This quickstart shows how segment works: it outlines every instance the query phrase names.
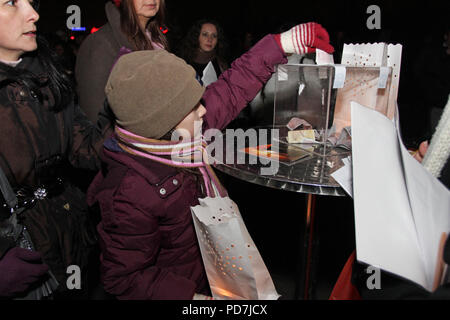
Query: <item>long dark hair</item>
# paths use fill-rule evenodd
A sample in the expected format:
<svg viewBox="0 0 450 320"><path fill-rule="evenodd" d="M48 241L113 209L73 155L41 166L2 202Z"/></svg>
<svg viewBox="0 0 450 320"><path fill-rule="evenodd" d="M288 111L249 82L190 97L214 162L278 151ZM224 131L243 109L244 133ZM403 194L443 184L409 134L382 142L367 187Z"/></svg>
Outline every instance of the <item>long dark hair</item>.
<svg viewBox="0 0 450 320"><path fill-rule="evenodd" d="M191 63L195 57L199 48L199 38L202 26L205 24L212 24L216 27L218 35L217 42L215 49L215 54L218 60L224 63L228 60L228 46L223 29L222 28L217 21L210 19L203 19L195 22L189 30L183 40L178 55L189 63Z"/></svg>
<svg viewBox="0 0 450 320"><path fill-rule="evenodd" d="M56 112L65 108L74 98L74 93L72 83L67 74L64 73L63 69L58 61L56 54L51 50L47 41L42 36L38 35L37 40L38 48L36 51L23 55L24 59L29 56L38 58L42 68L42 74L36 74L29 70L20 68L20 65L16 67L12 67L2 63L0 63L0 71L5 73L8 77L0 83L0 87L3 87L8 84L16 82L27 86L31 91L35 92L41 103L43 98L40 93L41 93L40 88L44 86L48 86L53 94L54 104L51 108L51 110ZM41 81L44 77L46 81Z"/></svg>
<svg viewBox="0 0 450 320"><path fill-rule="evenodd" d="M122 0L119 7L121 14L121 27L123 32L127 35L135 50L150 50L154 49L144 30L140 26L138 16L134 7L133 0ZM165 28L165 0L160 0L160 5L157 13L148 23L146 28L151 34L152 41L161 43L165 49L169 50L169 44L164 34L160 28Z"/></svg>

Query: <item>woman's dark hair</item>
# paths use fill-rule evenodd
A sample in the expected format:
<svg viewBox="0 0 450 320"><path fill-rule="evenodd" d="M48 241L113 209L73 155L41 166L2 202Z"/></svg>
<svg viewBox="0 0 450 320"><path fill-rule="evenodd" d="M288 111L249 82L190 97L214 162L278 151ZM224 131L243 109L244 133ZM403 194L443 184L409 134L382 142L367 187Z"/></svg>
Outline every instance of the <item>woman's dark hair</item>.
<svg viewBox="0 0 450 320"><path fill-rule="evenodd" d="M181 57L189 63L192 62L199 48L199 38L202 26L207 23L212 24L216 27L218 35L217 42L215 49L215 53L217 58L222 61L227 61L228 47L225 37L224 32L220 25L215 20L209 19L203 19L195 22L189 30L182 42L182 44L179 50L179 56Z"/></svg>
<svg viewBox="0 0 450 320"><path fill-rule="evenodd" d="M0 63L0 70L7 74L7 78L0 85L2 87L10 83L17 82L26 86L36 94L42 103L41 87L48 86L53 94L54 102L53 106L51 106L51 110L56 112L65 108L74 98L74 93L71 81L59 63L56 55L50 48L48 43L40 34L37 38L38 50L26 54L22 57L33 56L37 57L41 65L43 74L36 74L29 70L18 67L12 67L2 63Z"/></svg>
<svg viewBox="0 0 450 320"><path fill-rule="evenodd" d="M133 0L122 0L119 7L121 14L121 27L123 32L127 35L135 50L150 50L154 49L150 40L140 26L138 16L135 9ZM156 15L150 19L146 27L146 28L150 33L153 42L161 43L165 49L169 50L169 43L160 28L165 28L165 0L160 0L160 6Z"/></svg>

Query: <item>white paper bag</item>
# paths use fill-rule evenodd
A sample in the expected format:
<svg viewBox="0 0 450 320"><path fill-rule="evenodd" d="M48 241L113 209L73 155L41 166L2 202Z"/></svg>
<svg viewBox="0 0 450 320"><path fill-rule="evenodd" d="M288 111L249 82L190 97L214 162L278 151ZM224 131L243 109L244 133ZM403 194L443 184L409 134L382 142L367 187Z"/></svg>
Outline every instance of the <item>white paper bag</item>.
<svg viewBox="0 0 450 320"><path fill-rule="evenodd" d="M201 252L212 294L215 299L258 300L275 300L280 297L275 288L272 280L259 252L249 234L236 204L228 197L209 197L199 200L200 204L191 208L192 215Z"/></svg>
<svg viewBox="0 0 450 320"><path fill-rule="evenodd" d="M402 48L401 44L372 43L366 44L345 44L343 51L341 65L360 68L356 69L348 69L346 73L345 84L338 92L335 105L334 122L336 126L336 132L339 133L343 127L351 126L351 111L350 102L353 101L370 108L374 109L387 116L388 118L393 119L397 101L400 72ZM384 67L378 71L369 69L369 67ZM391 67L391 72L389 77L388 71Z"/></svg>

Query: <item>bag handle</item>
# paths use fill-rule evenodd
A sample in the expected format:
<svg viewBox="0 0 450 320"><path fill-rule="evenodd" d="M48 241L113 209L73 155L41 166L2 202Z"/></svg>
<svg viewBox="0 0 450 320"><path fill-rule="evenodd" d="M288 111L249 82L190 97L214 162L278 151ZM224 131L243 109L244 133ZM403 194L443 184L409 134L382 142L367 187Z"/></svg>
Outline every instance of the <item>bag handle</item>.
<svg viewBox="0 0 450 320"><path fill-rule="evenodd" d="M219 197L221 196L219 191L218 188L214 182L215 181L211 181L212 189L212 193L211 197Z"/></svg>
<svg viewBox="0 0 450 320"><path fill-rule="evenodd" d="M15 193L12 188L8 180L1 167L0 168L0 189L7 205L12 209L16 207L18 203L18 200Z"/></svg>

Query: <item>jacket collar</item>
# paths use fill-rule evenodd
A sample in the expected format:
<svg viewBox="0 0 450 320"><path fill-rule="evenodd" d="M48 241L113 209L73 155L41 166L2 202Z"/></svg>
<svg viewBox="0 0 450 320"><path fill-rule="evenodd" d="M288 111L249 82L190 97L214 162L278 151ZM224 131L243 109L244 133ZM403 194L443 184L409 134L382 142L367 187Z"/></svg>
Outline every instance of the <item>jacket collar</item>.
<svg viewBox="0 0 450 320"><path fill-rule="evenodd" d="M130 43L127 37L122 30L121 25L121 20L120 13L119 9L110 1L106 3L105 8L106 15L113 32L113 35L115 39L121 48L122 47L133 48L133 47Z"/></svg>
<svg viewBox="0 0 450 320"><path fill-rule="evenodd" d="M175 167L172 167L141 157L119 151L115 148L111 148L110 143L113 139L108 139L103 150L103 160L109 165L117 165L117 163L132 169L137 172L148 181L151 185L158 185L162 183L167 179L179 173Z"/></svg>
<svg viewBox="0 0 450 320"><path fill-rule="evenodd" d="M39 77L43 77L44 76L43 71L38 59L35 56L35 52L23 55L21 62L14 68L23 69L25 69L32 72L33 73ZM1 70L0 73L0 82L2 82L8 79L11 79L11 75L6 72Z"/></svg>

